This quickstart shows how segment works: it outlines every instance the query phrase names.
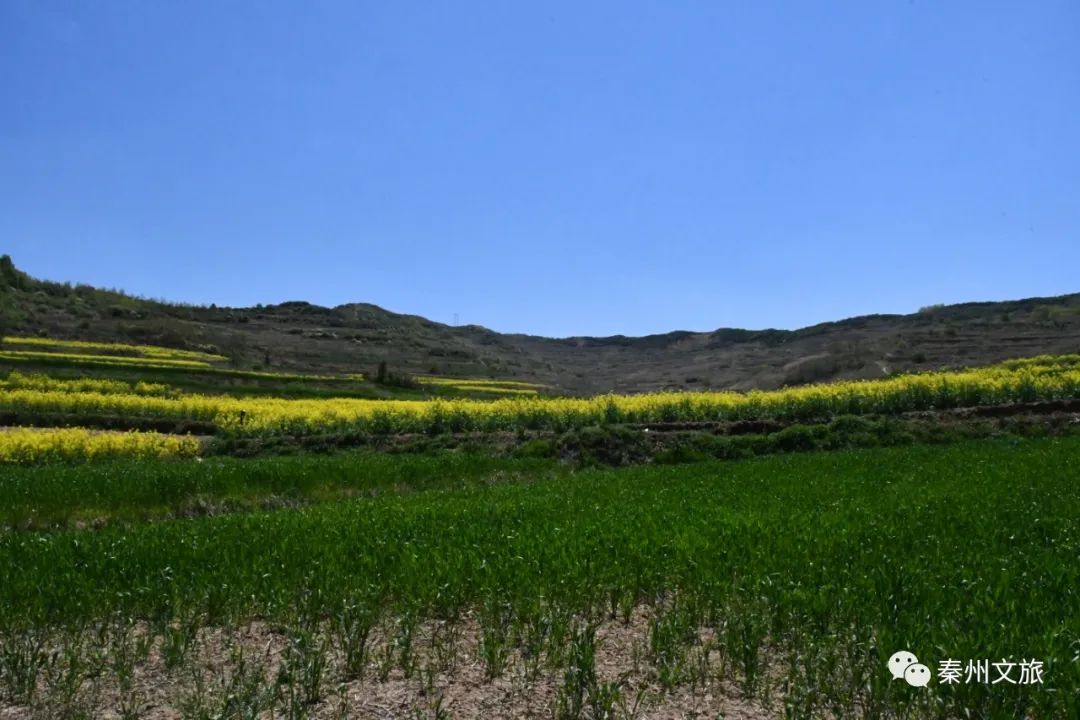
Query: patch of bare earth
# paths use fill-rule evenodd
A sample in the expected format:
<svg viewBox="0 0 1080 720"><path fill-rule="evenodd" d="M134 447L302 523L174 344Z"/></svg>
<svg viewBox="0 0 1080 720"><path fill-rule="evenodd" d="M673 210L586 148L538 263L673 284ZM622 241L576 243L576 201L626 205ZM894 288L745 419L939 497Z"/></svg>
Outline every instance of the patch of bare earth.
<svg viewBox="0 0 1080 720"><path fill-rule="evenodd" d="M568 651L553 663L546 652L532 658L522 646L507 646L502 670L493 677L485 656L480 624L469 615L455 622L426 621L415 626L410 644L403 644L398 622L385 622L372 629L362 677L349 676L338 637L326 627L313 634L315 655L297 651L296 637L258 620L236 629L202 628L196 633L186 659L166 665L163 638L141 623L128 629L125 638L92 641L83 649L100 661L95 671L92 662L82 661L86 676L72 693L61 663L40 676L35 697L27 704L0 704L0 720L29 720L76 717L178 720L189 717L257 717L237 712L240 707L258 707L258 718L305 717L321 720L344 718L369 720L466 718L511 719L570 717L657 720L691 718L761 720L782 716L782 700L773 695L768 701L744 695L711 644L711 631L702 630L687 655L699 669L691 680L665 687L648 656L650 610L638 607L627 622L606 619L595 626L595 677L586 691L575 693ZM305 697L306 664L313 657L324 662L314 701ZM116 662L142 640L144 654L126 672ZM62 648L56 644L49 653L62 658Z"/></svg>

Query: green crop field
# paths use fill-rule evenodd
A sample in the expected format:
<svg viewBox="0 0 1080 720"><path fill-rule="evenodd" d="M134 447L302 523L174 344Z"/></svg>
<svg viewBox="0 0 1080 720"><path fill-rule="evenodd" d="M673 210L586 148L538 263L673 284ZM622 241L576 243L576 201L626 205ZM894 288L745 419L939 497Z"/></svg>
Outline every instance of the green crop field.
<svg viewBox="0 0 1080 720"><path fill-rule="evenodd" d="M1080 438L1063 438L788 455L742 461L565 472L546 462L432 458L397 464L367 454L283 459L209 468L178 460L159 472L133 461L70 468L55 475L46 465L5 474L1 511L11 520L32 511L67 514L83 503L103 513L139 504L138 477L146 477L147 508L193 484L198 493L263 484L288 495L291 486L337 477L357 494L288 511L268 510L147 523L126 515L95 530L7 531L0 539L0 678L9 701L58 713L75 712L96 693L117 707L137 707L164 692L146 685L152 675L192 717L253 717L271 711L294 717L329 712L350 682L415 684L433 714L457 664L476 663L489 685L520 676L550 683L549 713L562 717L624 717L684 688L724 686L765 713L779 716L1074 717L1079 710L1080 594L1080 498L1076 490ZM932 693L892 681L884 667L896 650L911 650L932 667L948 659L1038 659L1044 669L1040 684L936 684ZM200 671L215 646L200 630L230 627L230 671L209 680ZM633 636L632 651L615 671L596 665L620 627ZM280 655L244 644L254 619Z"/></svg>

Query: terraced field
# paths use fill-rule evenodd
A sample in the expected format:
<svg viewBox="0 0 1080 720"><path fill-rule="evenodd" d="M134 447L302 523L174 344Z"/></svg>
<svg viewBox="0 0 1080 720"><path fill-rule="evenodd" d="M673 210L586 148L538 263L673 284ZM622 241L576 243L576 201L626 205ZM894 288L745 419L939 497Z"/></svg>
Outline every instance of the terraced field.
<svg viewBox="0 0 1080 720"><path fill-rule="evenodd" d="M563 431L597 425L776 420L805 422L845 415L896 415L905 412L1080 399L1080 356L1046 356L970 370L903 375L881 380L807 385L775 391L686 393L660 393L626 396L608 395L589 398L538 397L534 386L510 382L420 378L432 388L507 394L504 398L430 397L424 400L345 397L289 398L270 395L233 394L226 387L213 394L189 392L163 383L148 383L135 373L128 382L29 376L12 371L0 384L0 413L8 413L19 425L54 418L61 424L94 426L111 417L169 424L202 423L206 433L237 437L298 436L337 434L386 435L408 433ZM142 361L153 371L165 351L161 348L143 357L123 357L135 367ZM360 383L360 377L310 377L310 382ZM81 354L32 352L31 358L49 354L79 363ZM305 376L282 376L279 380L305 382ZM196 363L205 361L167 358L168 362Z"/></svg>
<svg viewBox="0 0 1080 720"><path fill-rule="evenodd" d="M18 357L0 379L0 578L0 717L366 718L461 717L645 718L650 717L1075 717L1080 715L1080 541L1076 459L1080 450L1080 356L1033 357L984 368L745 393L682 393L562 399L515 381L419 378L431 396L359 397L344 394L370 384L357 376L230 377L218 358L130 346L4 341ZM1013 663L1012 681L948 680L951 663ZM917 655L934 677L926 688L893 679L887 664L901 650ZM162 370L168 362L203 363L196 391L186 365Z"/></svg>

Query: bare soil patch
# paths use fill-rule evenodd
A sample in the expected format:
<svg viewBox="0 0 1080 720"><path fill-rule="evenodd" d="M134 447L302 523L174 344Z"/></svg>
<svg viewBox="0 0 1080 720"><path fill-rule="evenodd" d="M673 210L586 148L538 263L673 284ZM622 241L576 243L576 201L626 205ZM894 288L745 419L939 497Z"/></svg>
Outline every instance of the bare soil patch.
<svg viewBox="0 0 1080 720"><path fill-rule="evenodd" d="M90 642L83 649L99 666L84 665L85 676L75 692L68 692L62 662L40 678L34 700L28 704L0 703L0 720L30 720L79 716L107 718L135 717L162 720L197 717L199 709L215 718L223 709L260 706L258 718L296 717L296 711L316 720L343 718L390 720L400 718L540 718L565 717L570 671L528 654L521 646L508 648L503 671L493 677L485 660L481 627L474 617L466 616L453 623L431 620L415 625L407 651L403 646L398 621L382 622L372 630L362 677L349 676L340 645L325 627L312 636L324 662L315 702L295 698L309 678L299 671L297 637L264 621L253 621L237 629L200 628L183 662L167 662L166 641L143 622L97 637L101 644ZM601 709L587 692L579 716L667 720L722 717L731 720L761 720L782 716L783 705L776 695L766 691L767 700L744 695L734 674L714 650L710 631L704 629L689 651L703 670L692 682L664 687L648 657L650 609L638 606L628 620L606 619L595 626L595 674L597 685L611 690ZM139 659L134 664L123 659L134 650ZM63 648L57 643L52 650L64 656Z"/></svg>

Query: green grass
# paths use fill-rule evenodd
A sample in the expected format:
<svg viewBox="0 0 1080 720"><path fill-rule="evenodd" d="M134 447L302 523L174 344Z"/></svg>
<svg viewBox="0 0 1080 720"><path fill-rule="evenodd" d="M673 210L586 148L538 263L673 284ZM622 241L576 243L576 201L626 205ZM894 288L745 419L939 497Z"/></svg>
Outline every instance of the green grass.
<svg viewBox="0 0 1080 720"><path fill-rule="evenodd" d="M142 520L321 502L352 496L439 489L453 489L525 478L533 480L564 472L554 460L496 457L489 454L458 452L437 454L388 454L364 450L332 455L304 455L247 459L213 457L205 460L175 461L123 459L73 465L53 464L44 467L0 465L0 527L23 529L63 526L82 521L115 521Z"/></svg>
<svg viewBox="0 0 1080 720"><path fill-rule="evenodd" d="M738 462L586 471L538 483L448 488L436 482L429 491L386 495L296 509L84 531L10 532L0 537L0 628L57 627L114 617L189 618L228 623L259 615L296 627L358 608L388 616L454 618L473 608L481 623L494 675L499 673L500 645L521 642L536 628L566 627L569 617L623 612L643 603L654 608L648 655L662 684L686 681L689 628L714 628L718 649L748 693L760 692L768 672L782 680L791 715L1062 718L1080 715L1080 495L1076 487L1080 438L998 441L768 457ZM912 650L928 665L950 658L1038 658L1046 663L1045 686L957 685L924 691L889 682L884 662L900 648ZM566 631L567 663L589 662L589 635ZM79 494L77 475L58 492Z"/></svg>
<svg viewBox="0 0 1080 720"><path fill-rule="evenodd" d="M20 530L57 528L88 523L153 520L312 504L363 495L536 481L591 468L644 464L681 465L717 460L743 460L758 456L900 445L957 443L980 438L1020 439L1027 437L1080 436L1080 427L1045 425L1041 419L970 420L960 424L844 416L827 424L790 426L773 432L729 436L690 431L671 434L662 438L619 426L589 428L525 440L484 436L459 439L440 436L412 438L385 446L363 437L327 437L310 444L238 444L230 440L214 441L201 459L106 459L90 462L52 461L38 465L0 464L0 527Z"/></svg>

